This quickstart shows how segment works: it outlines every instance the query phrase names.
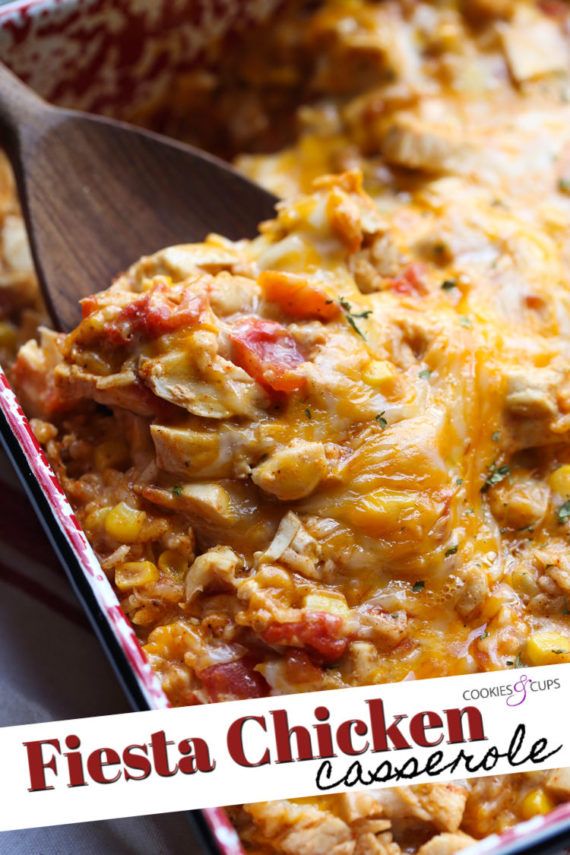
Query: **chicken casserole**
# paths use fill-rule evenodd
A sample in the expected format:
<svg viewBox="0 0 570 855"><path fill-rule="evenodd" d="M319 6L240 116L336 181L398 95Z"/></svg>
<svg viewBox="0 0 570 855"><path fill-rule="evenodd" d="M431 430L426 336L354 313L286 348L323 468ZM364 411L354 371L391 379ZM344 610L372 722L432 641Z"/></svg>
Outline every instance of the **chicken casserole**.
<svg viewBox="0 0 570 855"><path fill-rule="evenodd" d="M182 705L570 661L570 559L570 292L568 226L570 215L570 127L567 4L474 0L462 3L327 1L287 6L262 37L244 41L216 72L191 75L179 85L180 117L210 109L211 124L191 131L212 148L209 129L225 122L227 146L245 172L283 197L275 216L252 241L231 242L215 234L200 244L171 247L142 260L82 304L83 321L67 336L43 328L19 348L10 374L37 433L173 704ZM231 812L248 852L310 855L451 854L524 818L547 812L570 795L570 771L557 771L233 808ZM6 189L3 236L6 266L4 334L7 356L31 330L35 292L22 247L21 273L10 283L9 233L21 227L10 189Z"/></svg>

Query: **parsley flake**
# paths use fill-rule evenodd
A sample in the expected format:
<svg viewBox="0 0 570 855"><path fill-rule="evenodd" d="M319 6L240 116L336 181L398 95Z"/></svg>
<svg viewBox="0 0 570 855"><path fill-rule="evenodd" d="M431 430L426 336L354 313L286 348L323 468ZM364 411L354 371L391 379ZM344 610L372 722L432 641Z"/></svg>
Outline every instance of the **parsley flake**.
<svg viewBox="0 0 570 855"><path fill-rule="evenodd" d="M182 494L182 486L178 485L174 485L172 488L172 494L176 497L180 497Z"/></svg>
<svg viewBox="0 0 570 855"><path fill-rule="evenodd" d="M348 323L351 327L361 338L365 339L366 337L362 331L356 323L356 319L366 319L372 314L372 310L365 310L361 312L353 312L351 304L342 297L339 302Z"/></svg>
<svg viewBox="0 0 570 855"><path fill-rule="evenodd" d="M554 654L558 655L562 655L568 652L563 649L557 648L555 648L550 651Z"/></svg>
<svg viewBox="0 0 570 855"><path fill-rule="evenodd" d="M493 442L499 442L501 437L501 435L500 431L496 431L492 434L491 438Z"/></svg>
<svg viewBox="0 0 570 855"><path fill-rule="evenodd" d="M504 480L510 473L510 468L508 465L504 465L497 467L496 463L493 463L490 468L489 472L481 489L482 494L486 492L493 486ZM569 516L570 514L570 506L569 508Z"/></svg>
<svg viewBox="0 0 570 855"><path fill-rule="evenodd" d="M385 415L385 411L384 411L374 417L382 429L386 428L388 424L387 419L383 416Z"/></svg>
<svg viewBox="0 0 570 855"><path fill-rule="evenodd" d="M310 420L312 419L312 412L310 406L307 406L304 411L307 418Z"/></svg>
<svg viewBox="0 0 570 855"><path fill-rule="evenodd" d="M447 279L443 281L444 282L440 286L442 290L447 291L451 290L458 287L458 284L456 280L452 279Z"/></svg>
<svg viewBox="0 0 570 855"><path fill-rule="evenodd" d="M458 545L452 545L446 549L445 554L446 557L456 554L458 550Z"/></svg>
<svg viewBox="0 0 570 855"><path fill-rule="evenodd" d="M412 589L413 592L419 592L423 590L425 586L425 582L422 580L418 580L413 584Z"/></svg>
<svg viewBox="0 0 570 855"><path fill-rule="evenodd" d="M558 182L558 188L560 192L566 194L570 194L570 177L561 177Z"/></svg>
<svg viewBox="0 0 570 855"><path fill-rule="evenodd" d="M479 637L480 640L483 640L489 637L489 632L486 630L484 630Z"/></svg>
<svg viewBox="0 0 570 855"><path fill-rule="evenodd" d="M419 377L422 379L429 379L431 375L431 370L429 369L424 369L419 372Z"/></svg>
<svg viewBox="0 0 570 855"><path fill-rule="evenodd" d="M472 326L472 322L470 318L466 316L461 316L460 318L460 322L463 327L467 328L471 328Z"/></svg>
<svg viewBox="0 0 570 855"><path fill-rule="evenodd" d="M556 514L559 523L563 523L567 522L570 517L570 500L567 500L557 509Z"/></svg>

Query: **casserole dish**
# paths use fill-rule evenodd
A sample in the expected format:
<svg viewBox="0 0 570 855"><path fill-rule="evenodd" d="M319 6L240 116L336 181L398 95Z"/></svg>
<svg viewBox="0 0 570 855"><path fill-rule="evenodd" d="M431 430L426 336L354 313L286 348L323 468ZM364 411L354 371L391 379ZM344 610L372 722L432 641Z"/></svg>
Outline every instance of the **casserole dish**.
<svg viewBox="0 0 570 855"><path fill-rule="evenodd" d="M139 680L139 687L136 691L136 703L146 703L159 704L165 702L162 694L157 690L152 677L150 673L139 658L138 649L132 646L132 635L120 618L116 603L110 595L103 576L96 569L92 555L86 547L83 539L77 535L75 527L69 528L70 519L68 509L60 496L58 501L63 509L64 518L60 518L60 524L67 521L65 527L68 539L71 538L74 548L83 552L83 567L86 561L90 563L91 570L90 574L94 581L91 591L96 591L107 615L115 624L115 629L120 624L118 635L124 638L121 647L123 654L127 655L131 662L136 661ZM132 61L126 67L128 74L132 77L118 84L115 92L130 92L127 101L123 103L123 108L128 104L131 111L127 116L137 118L153 111L153 105L160 101L162 93L156 81L168 80L168 71L173 70L177 74L190 60L190 52L184 52L177 56L178 64L172 69L166 68L160 62L153 69L153 87L150 91L143 86L141 88L142 94L134 88L132 79L133 67ZM33 32L41 32L43 28L41 21L47 19L45 4L17 4L15 8L5 10L6 15L12 14L13 18L7 18L10 22L3 31L11 45L11 50L9 57L17 71L24 71L17 68L17 54L15 47L18 42L25 42L24 32L28 29ZM93 92L82 83L75 82L77 101L78 105L109 110L118 110L121 103L114 101L112 92L107 89L106 94L97 93L97 86L93 86ZM62 4L57 8L63 15L62 20L67 21L74 30L75 36L79 38L90 30L83 17L83 12L87 12L88 4L71 14L69 4ZM121 53L110 48L109 55L112 64L105 79L122 80L121 76L125 71L125 66L121 64ZM3 398L6 403L6 409L12 413L11 422L13 428L24 425L24 421L20 414L14 415L10 393L6 390ZM60 84L58 89L54 89L48 93L53 97L68 103L72 100L71 89L67 88L64 84ZM33 456L37 454L37 449L33 450L29 444L31 440L25 433L21 435L24 443L28 443L29 458L28 465L32 462ZM38 54L31 50L27 57L28 61L33 56L32 65L28 65L28 72L33 71L34 63L38 62ZM521 828L514 832L509 832L508 837L512 840L517 839L518 835L527 833L528 829ZM558 822L560 816L565 816L566 808L559 808L552 820ZM494 851L485 847L497 845L492 840L479 845L482 851ZM41 476L41 481L46 485L52 480L46 469ZM156 16L149 14L143 16L146 22L156 23ZM548 829L550 820L533 820L534 826L546 823ZM97 68L101 69L101 56L105 56L105 51L97 58ZM124 661L119 660L119 669L126 673ZM174 23L176 35L180 32L179 21ZM43 459L39 458L39 462L35 460L35 466L44 465ZM32 14L32 18L27 22L24 13ZM109 639L112 643L115 636L107 633ZM116 42L110 41L111 48L116 48ZM50 58L46 57L46 67L49 67ZM169 49L166 54L171 57L174 53ZM508 841L498 845L508 847ZM51 25L47 25L47 31L51 33ZM83 58L85 54L81 50L79 55ZM101 7L98 3L97 10L101 13ZM121 13L125 12L125 8L121 7ZM225 835L231 833L226 828ZM13 455L17 453L13 446ZM152 44L152 33L149 44ZM54 47L50 42L50 50ZM160 47L156 50L160 55ZM509 851L507 847L501 851ZM41 10L42 17L38 16ZM188 19L183 16L186 23ZM106 44L104 37L102 43ZM139 11L141 6L136 6ZM158 68L161 73L156 73ZM83 76L79 75L79 81ZM34 18L36 12L38 17ZM521 845L517 843L512 845Z"/></svg>

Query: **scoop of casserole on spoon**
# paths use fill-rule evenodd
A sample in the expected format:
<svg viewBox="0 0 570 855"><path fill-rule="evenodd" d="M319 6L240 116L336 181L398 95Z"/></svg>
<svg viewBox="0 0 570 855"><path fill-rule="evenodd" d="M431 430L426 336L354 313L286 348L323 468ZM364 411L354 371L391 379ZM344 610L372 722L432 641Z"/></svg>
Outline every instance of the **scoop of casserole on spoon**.
<svg viewBox="0 0 570 855"><path fill-rule="evenodd" d="M203 152L147 131L102 117L50 106L6 68L0 65L0 144L4 147L14 169L38 278L53 322L61 330L70 330L80 319L79 299L108 286L115 276L141 257L169 245L200 241L213 230L235 240L255 235L259 222L272 216L276 198L223 162Z"/></svg>

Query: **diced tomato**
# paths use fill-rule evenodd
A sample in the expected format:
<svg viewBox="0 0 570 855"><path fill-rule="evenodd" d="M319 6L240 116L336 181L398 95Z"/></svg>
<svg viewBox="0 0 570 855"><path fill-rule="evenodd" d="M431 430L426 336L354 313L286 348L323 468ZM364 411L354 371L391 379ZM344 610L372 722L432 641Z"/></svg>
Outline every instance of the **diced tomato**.
<svg viewBox="0 0 570 855"><path fill-rule="evenodd" d="M122 310L117 319L119 323L126 323L134 334L139 334L148 338L155 338L159 336L196 323L204 309L206 299L204 295L199 295L189 289L184 290L179 302L173 300L168 287L165 283L158 283L139 298L128 305Z"/></svg>
<svg viewBox="0 0 570 855"><path fill-rule="evenodd" d="M285 672L288 682L295 684L318 683L322 680L323 674L322 669L314 664L306 651L301 649L293 648L288 651L285 660Z"/></svg>
<svg viewBox="0 0 570 855"><path fill-rule="evenodd" d="M310 282L305 276L286 272L268 270L261 273L258 279L266 299L271 302L277 303L284 312L292 317L300 319L312 319L331 320L339 316L341 312L339 304L327 294L324 289Z"/></svg>
<svg viewBox="0 0 570 855"><path fill-rule="evenodd" d="M563 0L539 0L538 6L545 14L558 20L559 21L563 21L568 15L568 4Z"/></svg>
<svg viewBox="0 0 570 855"><path fill-rule="evenodd" d="M400 294L417 296L426 294L428 290L425 280L425 268L423 264L417 263L409 264L399 276L393 279L390 284L391 290L395 291Z"/></svg>
<svg viewBox="0 0 570 855"><path fill-rule="evenodd" d="M199 672L198 676L212 701L219 701L235 699L242 699L263 697L269 695L269 687L263 676L258 672L254 670L251 664L242 659L231 662L213 665Z"/></svg>
<svg viewBox="0 0 570 855"><path fill-rule="evenodd" d="M207 296L188 289L177 289L173 291L165 282L159 282L124 307L113 320L106 324L100 336L114 347L130 343L137 337L152 339L187 326L192 326L198 322L207 302ZM87 318L101 307L96 295L82 300L83 319Z"/></svg>
<svg viewBox="0 0 570 855"><path fill-rule="evenodd" d="M341 636L342 628L342 620L340 616L322 612L307 613L302 621L283 623L273 623L264 631L263 638L268 644L280 644L289 646L306 647L315 652L325 662L333 662L339 659L345 652L348 644L348 639Z"/></svg>
<svg viewBox="0 0 570 855"><path fill-rule="evenodd" d="M82 299L80 302L82 313L82 318L85 319L100 307L96 295L91 295Z"/></svg>
<svg viewBox="0 0 570 855"><path fill-rule="evenodd" d="M305 378L297 369L305 361L294 339L284 326L276 322L255 317L249 317L238 321L234 326L230 335L233 351L233 361L261 384L277 392L292 392L305 386Z"/></svg>

